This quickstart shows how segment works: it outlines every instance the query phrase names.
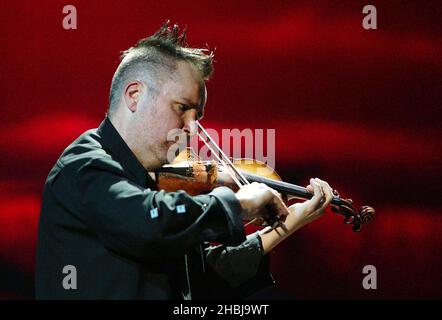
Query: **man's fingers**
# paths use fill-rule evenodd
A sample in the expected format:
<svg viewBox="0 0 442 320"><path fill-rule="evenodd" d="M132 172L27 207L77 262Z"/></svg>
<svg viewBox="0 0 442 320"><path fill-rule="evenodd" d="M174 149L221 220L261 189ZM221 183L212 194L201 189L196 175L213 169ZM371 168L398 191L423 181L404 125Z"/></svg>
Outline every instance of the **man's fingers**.
<svg viewBox="0 0 442 320"><path fill-rule="evenodd" d="M273 204L275 207L277 212L277 216L284 220L286 219L284 218L290 214L290 212L285 204L279 195L276 195L273 199Z"/></svg>
<svg viewBox="0 0 442 320"><path fill-rule="evenodd" d="M269 203L273 210L274 210L273 214L275 214L279 217L281 217L284 221L286 216L290 213L281 196L277 191L267 186L266 186L269 191L273 194L273 197Z"/></svg>
<svg viewBox="0 0 442 320"><path fill-rule="evenodd" d="M313 192L314 192L312 199L310 200L314 210L313 211L320 207L323 202L324 201L325 201L323 192L320 185L315 179L311 178L310 180L310 184L313 188Z"/></svg>
<svg viewBox="0 0 442 320"><path fill-rule="evenodd" d="M333 198L333 190L326 181L324 181L318 178L316 178L316 181L318 181L322 188L322 190L324 193L325 198L323 204L324 207L328 205L331 201Z"/></svg>
<svg viewBox="0 0 442 320"><path fill-rule="evenodd" d="M274 189L273 189L269 187L270 191L272 191L273 194L277 197L281 199L282 199L282 197L280 193Z"/></svg>
<svg viewBox="0 0 442 320"><path fill-rule="evenodd" d="M316 181L320 183L324 189L324 191L328 190L326 191L330 190L330 191L333 195L333 190L326 181L322 180L318 178L316 178Z"/></svg>

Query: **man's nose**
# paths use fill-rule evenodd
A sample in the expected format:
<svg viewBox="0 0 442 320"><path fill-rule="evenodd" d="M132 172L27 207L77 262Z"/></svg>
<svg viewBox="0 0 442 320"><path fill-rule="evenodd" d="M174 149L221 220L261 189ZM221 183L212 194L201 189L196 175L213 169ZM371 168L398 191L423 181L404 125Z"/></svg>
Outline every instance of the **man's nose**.
<svg viewBox="0 0 442 320"><path fill-rule="evenodd" d="M184 118L183 131L184 131L190 136L192 136L196 134L197 132L197 122L196 124L197 116L197 111L193 109L192 109L190 110L189 110L185 113Z"/></svg>

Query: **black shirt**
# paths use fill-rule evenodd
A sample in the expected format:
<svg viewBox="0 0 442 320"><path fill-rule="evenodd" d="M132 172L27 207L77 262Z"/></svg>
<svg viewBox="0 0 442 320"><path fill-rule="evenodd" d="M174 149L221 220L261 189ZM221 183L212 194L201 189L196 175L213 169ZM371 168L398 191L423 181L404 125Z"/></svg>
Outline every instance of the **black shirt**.
<svg viewBox="0 0 442 320"><path fill-rule="evenodd" d="M243 226L241 207L233 192L225 187L216 188L208 195L190 196L183 191L168 193L156 190L156 185L128 147L107 117L97 129L89 130L67 147L50 172L46 181L42 202L37 250L36 277L36 299L132 299L211 298L209 291L216 294L223 290L208 290L208 284L225 288L237 287L256 276L262 264L260 237L257 233L246 237ZM76 272L76 288L64 288L63 281L68 274L62 272L66 266L74 267ZM207 242L218 242L220 246L212 247Z"/></svg>

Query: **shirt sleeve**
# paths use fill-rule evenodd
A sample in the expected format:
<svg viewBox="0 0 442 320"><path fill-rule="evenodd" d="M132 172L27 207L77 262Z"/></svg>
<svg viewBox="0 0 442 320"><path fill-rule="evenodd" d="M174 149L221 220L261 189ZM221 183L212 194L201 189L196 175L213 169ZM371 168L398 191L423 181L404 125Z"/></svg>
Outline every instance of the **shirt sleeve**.
<svg viewBox="0 0 442 320"><path fill-rule="evenodd" d="M230 246L223 244L216 246L209 246L206 250L206 260L210 265L221 277L227 281L232 288L236 288L257 276L258 270L260 273L261 266L264 258L262 245L260 236L258 231L249 235L248 234L246 241L237 246Z"/></svg>
<svg viewBox="0 0 442 320"><path fill-rule="evenodd" d="M54 194L58 195L60 202L70 207L69 209L93 231L106 248L124 256L140 258L160 258L181 256L190 248L204 241L214 241L231 245L238 245L246 239L242 220L242 208L231 189L224 187L216 188L210 194L191 197L184 191L172 192L154 191L136 184L127 177L124 170L117 162L106 159L93 159L78 168L64 168L60 178L54 180L52 187Z"/></svg>

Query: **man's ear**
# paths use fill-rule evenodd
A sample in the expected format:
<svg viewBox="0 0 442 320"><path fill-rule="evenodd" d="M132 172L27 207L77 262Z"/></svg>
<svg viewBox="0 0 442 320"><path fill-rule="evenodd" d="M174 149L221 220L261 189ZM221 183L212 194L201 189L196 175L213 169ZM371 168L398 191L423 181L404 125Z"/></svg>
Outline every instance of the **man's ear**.
<svg viewBox="0 0 442 320"><path fill-rule="evenodd" d="M124 99L126 107L132 112L135 112L137 109L140 96L143 89L142 87L143 85L140 81L135 81L128 84L125 89L124 95Z"/></svg>

